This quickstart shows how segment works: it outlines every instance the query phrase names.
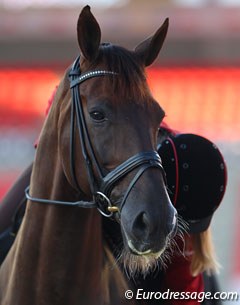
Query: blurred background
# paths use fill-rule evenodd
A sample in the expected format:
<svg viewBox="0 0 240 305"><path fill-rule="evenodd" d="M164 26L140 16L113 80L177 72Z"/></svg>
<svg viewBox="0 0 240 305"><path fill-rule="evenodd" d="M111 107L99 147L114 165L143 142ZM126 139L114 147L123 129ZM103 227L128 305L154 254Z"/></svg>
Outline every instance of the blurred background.
<svg viewBox="0 0 240 305"><path fill-rule="evenodd" d="M240 211L240 69L240 0L110 0L87 1L73 0L0 0L0 197L1 199L21 171L30 163L34 156L34 143L41 129L48 100L66 67L73 61L78 54L76 34L76 24L79 12L84 5L90 5L101 26L103 41L109 41L132 48L157 29L166 17L170 17L170 26L168 35L158 61L148 69L148 80L154 95L166 112L166 121L172 128L185 132L190 132L202 135L217 143L225 158L228 168L228 185L226 194L220 207L217 211L213 223L213 234L217 253L222 267L219 277L223 291L240 291L240 225L239 221Z"/></svg>

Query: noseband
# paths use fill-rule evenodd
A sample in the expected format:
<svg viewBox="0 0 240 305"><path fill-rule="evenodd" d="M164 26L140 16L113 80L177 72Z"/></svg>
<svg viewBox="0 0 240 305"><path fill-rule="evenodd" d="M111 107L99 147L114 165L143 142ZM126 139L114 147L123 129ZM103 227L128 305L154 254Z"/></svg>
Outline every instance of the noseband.
<svg viewBox="0 0 240 305"><path fill-rule="evenodd" d="M115 212L121 212L128 196L135 184L146 170L153 167L160 169L163 174L163 178L165 179L165 174L159 154L154 150L145 152L141 152L131 157L104 176L101 168L95 155L89 135L85 119L81 97L79 91L80 84L93 77L108 76L117 76L117 72L102 70L95 70L81 74L80 68L79 57L78 57L73 64L69 74L70 85L72 98L71 111L70 149L70 157L71 175L75 185L80 192L82 192L80 188L77 180L74 161L75 157L74 152L74 144L75 126L77 126L78 133L82 151L86 166L88 175L88 179L92 195L93 195L93 202L80 201L76 202L70 202L36 198L29 195L29 186L25 192L27 199L31 201L59 205L77 206L80 207L89 208L96 207L103 216L108 217L112 217ZM119 207L113 205L110 199L111 193L117 182L136 168L139 168L133 179L132 179ZM94 173L94 168L97 170L98 179Z"/></svg>

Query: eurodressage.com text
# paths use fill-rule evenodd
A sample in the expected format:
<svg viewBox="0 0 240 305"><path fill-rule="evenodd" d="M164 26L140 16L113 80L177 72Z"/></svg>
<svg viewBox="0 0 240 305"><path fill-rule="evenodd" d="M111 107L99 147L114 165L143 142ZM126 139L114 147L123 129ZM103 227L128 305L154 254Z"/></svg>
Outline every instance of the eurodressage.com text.
<svg viewBox="0 0 240 305"><path fill-rule="evenodd" d="M223 300L236 301L240 299L240 294L236 292L217 292L213 293L209 292L174 292L169 289L167 291L163 292L154 292L144 291L144 289L138 289L135 294L132 290L127 290L125 293L125 297L126 299L147 300L153 299L154 300L172 300L170 299L179 300L196 300L200 303L204 301L205 300Z"/></svg>

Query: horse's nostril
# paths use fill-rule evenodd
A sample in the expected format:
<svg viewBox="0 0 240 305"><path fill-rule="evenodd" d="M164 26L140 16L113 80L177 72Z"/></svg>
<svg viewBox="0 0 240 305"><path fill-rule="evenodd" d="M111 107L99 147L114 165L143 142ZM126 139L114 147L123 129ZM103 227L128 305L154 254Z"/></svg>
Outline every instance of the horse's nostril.
<svg viewBox="0 0 240 305"><path fill-rule="evenodd" d="M146 213L144 211L141 216L141 220L143 228L148 228L150 224L149 220Z"/></svg>
<svg viewBox="0 0 240 305"><path fill-rule="evenodd" d="M146 213L145 212L141 212L136 218L133 224L133 231L135 236L138 237L144 237L149 234L150 228L150 221Z"/></svg>

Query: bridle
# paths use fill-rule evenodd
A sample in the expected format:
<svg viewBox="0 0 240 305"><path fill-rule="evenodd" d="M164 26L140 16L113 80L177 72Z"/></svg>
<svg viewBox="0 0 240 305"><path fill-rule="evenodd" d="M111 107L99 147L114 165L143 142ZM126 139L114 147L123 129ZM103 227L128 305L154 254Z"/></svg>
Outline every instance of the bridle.
<svg viewBox="0 0 240 305"><path fill-rule="evenodd" d="M81 74L80 67L80 57L78 57L73 64L69 73L70 86L72 98L71 111L70 144L70 163L72 180L79 191L82 192L79 186L76 176L76 170L74 162L75 157L74 152L74 142L75 128L77 127L79 138L81 144L82 154L84 158L87 170L89 184L93 198L93 202L79 201L73 202L36 198L32 197L29 193L29 187L25 190L26 198L31 201L56 205L61 205L74 206L86 208L96 207L103 216L108 217L112 217L116 212L120 214L129 194L138 180L147 169L154 167L160 169L165 180L165 174L159 154L153 150L139 153L131 157L119 165L113 170L104 176L101 168L95 155L89 135L85 119L81 97L79 91L80 84L93 77L108 76L112 76L117 77L117 73L112 71L100 70L95 70L87 72ZM139 168L129 185L127 190L121 202L119 207L112 204L110 198L112 190L118 181L137 168ZM94 173L94 168L97 170L98 179Z"/></svg>

